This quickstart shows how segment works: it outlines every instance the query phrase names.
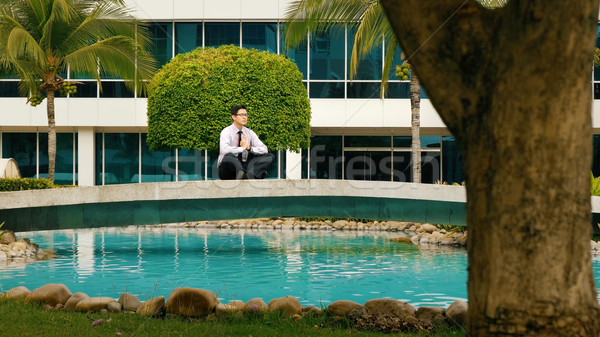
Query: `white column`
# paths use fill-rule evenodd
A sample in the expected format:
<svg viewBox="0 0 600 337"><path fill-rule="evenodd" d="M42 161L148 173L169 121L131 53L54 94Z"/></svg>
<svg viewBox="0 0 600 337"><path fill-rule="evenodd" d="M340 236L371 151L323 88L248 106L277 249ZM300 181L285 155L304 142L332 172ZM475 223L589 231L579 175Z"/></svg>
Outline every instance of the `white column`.
<svg viewBox="0 0 600 337"><path fill-rule="evenodd" d="M301 153L292 152L288 150L286 153L286 179L301 179L302 168L301 167L302 162Z"/></svg>
<svg viewBox="0 0 600 337"><path fill-rule="evenodd" d="M78 131L78 186L94 186L94 166L95 148L94 127L80 127Z"/></svg>

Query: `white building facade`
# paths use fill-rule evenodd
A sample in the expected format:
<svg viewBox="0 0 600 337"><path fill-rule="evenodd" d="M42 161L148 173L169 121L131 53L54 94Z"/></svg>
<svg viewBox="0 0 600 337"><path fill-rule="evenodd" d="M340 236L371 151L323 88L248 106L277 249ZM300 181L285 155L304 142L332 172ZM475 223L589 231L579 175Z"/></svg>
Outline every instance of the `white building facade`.
<svg viewBox="0 0 600 337"><path fill-rule="evenodd" d="M215 47L225 44L232 44L286 55L296 63L303 74L311 102L311 148L296 152L274 152L278 160L269 177L297 179L303 178L411 181L411 154L409 82L397 80L392 71L388 76L389 85L383 98L380 93L385 42L361 62L356 78L349 80L349 63L354 33L352 27L344 27L341 34L325 33L312 36L302 45L287 51L283 50L283 19L289 0L127 0L136 17L149 23L155 45L154 53L161 66L176 55L200 47ZM146 98L136 96L124 87L122 79L102 78L102 93L94 80L69 73L64 77L81 82L76 95L56 98L57 152L56 183L81 186L147 182L216 179L215 169L217 152L180 149L158 152L150 151L145 142L147 134ZM18 79L6 74L0 74L0 158L16 158L23 177L48 177L46 101L32 108L17 91ZM423 92L421 104L421 137L423 165L423 182L445 181L450 183L464 180L460 156L453 138ZM594 135L594 161L591 171L600 176L600 95L600 70L589 76L594 83L593 121ZM399 51L393 63L400 64ZM226 114L230 107L223 107Z"/></svg>

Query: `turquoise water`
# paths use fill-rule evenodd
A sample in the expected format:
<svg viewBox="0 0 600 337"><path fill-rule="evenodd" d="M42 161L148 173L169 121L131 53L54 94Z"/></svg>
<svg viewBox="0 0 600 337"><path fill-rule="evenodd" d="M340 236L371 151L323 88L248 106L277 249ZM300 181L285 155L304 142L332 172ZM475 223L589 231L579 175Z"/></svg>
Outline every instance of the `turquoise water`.
<svg viewBox="0 0 600 337"><path fill-rule="evenodd" d="M25 264L0 262L0 292L22 285L31 290L48 283L63 283L73 292L83 292L91 296L107 296L117 298L125 291L135 294L142 300L162 295L167 297L173 289L184 286L212 290L224 302L237 299L246 301L254 297L261 297L267 302L271 299L289 295L297 297L303 305L326 305L333 301L345 299L361 303L374 298L396 298L418 306L426 305L447 306L457 299L466 300L467 256L465 248L425 249L413 245L399 244L389 241L391 233L379 233L296 231L249 231L129 227L17 233L17 237L27 237L42 247L54 250L57 256L51 260Z"/></svg>

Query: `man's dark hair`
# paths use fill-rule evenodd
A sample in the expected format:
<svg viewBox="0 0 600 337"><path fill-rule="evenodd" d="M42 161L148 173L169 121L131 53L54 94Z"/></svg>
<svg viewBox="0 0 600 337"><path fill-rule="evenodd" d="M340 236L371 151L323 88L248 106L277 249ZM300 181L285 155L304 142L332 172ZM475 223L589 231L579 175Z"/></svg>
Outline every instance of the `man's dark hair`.
<svg viewBox="0 0 600 337"><path fill-rule="evenodd" d="M233 106L231 109L231 113L232 117L233 115L237 115L237 112L241 109L247 110L245 106L241 105L236 105L238 106Z"/></svg>

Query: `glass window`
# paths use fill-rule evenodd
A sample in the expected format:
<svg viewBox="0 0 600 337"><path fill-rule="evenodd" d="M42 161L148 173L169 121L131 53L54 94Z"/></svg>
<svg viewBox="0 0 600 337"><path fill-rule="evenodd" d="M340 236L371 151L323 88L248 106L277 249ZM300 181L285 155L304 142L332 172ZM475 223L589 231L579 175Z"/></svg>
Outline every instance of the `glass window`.
<svg viewBox="0 0 600 337"><path fill-rule="evenodd" d="M412 152L406 151L394 151L392 160L393 164L393 172L392 170L393 177L393 181L400 182L412 182Z"/></svg>
<svg viewBox="0 0 600 337"><path fill-rule="evenodd" d="M102 133L96 133L95 136L95 184L98 185L102 185L102 176L103 172L102 168L103 146Z"/></svg>
<svg viewBox="0 0 600 337"><path fill-rule="evenodd" d="M594 99L600 99L600 83L593 83L594 91Z"/></svg>
<svg viewBox="0 0 600 337"><path fill-rule="evenodd" d="M421 151L421 183L434 183L442 179L440 174L441 170L440 152L426 151Z"/></svg>
<svg viewBox="0 0 600 337"><path fill-rule="evenodd" d="M440 136L420 136L420 142L421 148L440 148L441 146L441 140Z"/></svg>
<svg viewBox="0 0 600 337"><path fill-rule="evenodd" d="M344 136L345 147L391 147L391 136Z"/></svg>
<svg viewBox="0 0 600 337"><path fill-rule="evenodd" d="M22 97L19 92L18 85L19 81L0 81L0 97Z"/></svg>
<svg viewBox="0 0 600 337"><path fill-rule="evenodd" d="M403 98L405 99L410 98L410 83L408 82L388 82L388 84L385 97L390 98Z"/></svg>
<svg viewBox="0 0 600 337"><path fill-rule="evenodd" d="M300 71L303 75L303 79L307 79L307 52L308 54L307 40L305 40L295 47L289 48L283 52L287 57L297 65ZM280 27L280 43L282 50L285 45L284 35L285 29L285 25L281 24Z"/></svg>
<svg viewBox="0 0 600 337"><path fill-rule="evenodd" d="M218 23L214 22L205 23L205 47L218 47L222 45L226 45L231 44L238 46L240 45L240 23L234 23L222 22Z"/></svg>
<svg viewBox="0 0 600 337"><path fill-rule="evenodd" d="M380 97L380 90L381 86L380 82L359 82L356 81L348 83L348 87L347 92L348 98L370 98L374 99Z"/></svg>
<svg viewBox="0 0 600 337"><path fill-rule="evenodd" d="M465 179L462 162L462 157L454 137L452 136L442 136L442 180L450 184L457 183L461 184Z"/></svg>
<svg viewBox="0 0 600 337"><path fill-rule="evenodd" d="M391 151L345 151L344 155L345 167L345 179L352 180L388 181L391 181L392 167L392 162Z"/></svg>
<svg viewBox="0 0 600 337"><path fill-rule="evenodd" d="M102 81L102 90L99 97L106 98L133 98L135 94L125 86L125 82L120 81L118 82L106 81Z"/></svg>
<svg viewBox="0 0 600 337"><path fill-rule="evenodd" d="M310 160L310 178L329 179L342 179L342 167L343 163L342 154L342 136L317 136L311 137Z"/></svg>
<svg viewBox="0 0 600 337"><path fill-rule="evenodd" d="M96 98L98 95L98 85L96 81L83 81L82 84L76 84L77 90L78 91L74 94L70 95L70 97L79 98Z"/></svg>
<svg viewBox="0 0 600 337"><path fill-rule="evenodd" d="M171 181L175 181L175 167L176 161L175 150L159 151L151 151L146 143L147 133L143 133L142 136L142 182L152 182Z"/></svg>
<svg viewBox="0 0 600 337"><path fill-rule="evenodd" d="M73 176L74 170L73 163L74 159L73 150L74 138L73 133L56 133L56 148L55 171L54 184L59 185L74 185ZM49 160L48 155L48 137L47 133L39 133L40 148L40 178L48 178L48 165Z"/></svg>
<svg viewBox="0 0 600 337"><path fill-rule="evenodd" d="M352 80L380 80L382 75L382 47L381 44L379 46L375 46L370 53L362 57L357 69L355 76ZM355 32L356 28L349 25L348 30L348 74L350 74L350 63L354 41Z"/></svg>
<svg viewBox="0 0 600 337"><path fill-rule="evenodd" d="M148 25L148 30L151 36L151 39L153 43L153 47L152 52L158 63L159 67L165 64L172 58L173 52L173 48L172 27L172 23L168 22L153 22Z"/></svg>
<svg viewBox="0 0 600 337"><path fill-rule="evenodd" d="M17 162L20 172L22 178L31 178L36 177L37 153L37 138L36 133L10 133L4 132L2 135L2 158L12 158Z"/></svg>
<svg viewBox="0 0 600 337"><path fill-rule="evenodd" d="M326 32L322 31L312 36L310 40L310 79L335 80L345 80L345 62L344 58L345 50L345 35L344 31L334 27Z"/></svg>
<svg viewBox="0 0 600 337"><path fill-rule="evenodd" d="M280 158L279 165L280 178L283 179L287 178L286 177L286 160L287 152L284 150L280 150L282 151L279 151Z"/></svg>
<svg viewBox="0 0 600 337"><path fill-rule="evenodd" d="M268 51L277 55L277 23L242 23L242 46L249 49L252 48L260 50Z"/></svg>
<svg viewBox="0 0 600 337"><path fill-rule="evenodd" d="M344 82L310 82L310 98L344 98Z"/></svg>
<svg viewBox="0 0 600 337"><path fill-rule="evenodd" d="M139 133L104 133L104 153L105 169L104 176L105 184L139 183Z"/></svg>
<svg viewBox="0 0 600 337"><path fill-rule="evenodd" d="M410 136L394 136L393 139L393 146L396 148L411 148L412 146L412 137Z"/></svg>
<svg viewBox="0 0 600 337"><path fill-rule="evenodd" d="M307 149L302 149L301 152L301 179L307 179L308 177L308 156L309 150Z"/></svg>
<svg viewBox="0 0 600 337"><path fill-rule="evenodd" d="M184 53L189 52L198 47L202 47L202 23L175 23L175 38L176 54Z"/></svg>
<svg viewBox="0 0 600 337"><path fill-rule="evenodd" d="M267 179L277 179L278 177L278 168L279 170L278 163L278 151L268 151L274 156L274 160L270 168L268 169L267 174L268 174Z"/></svg>
<svg viewBox="0 0 600 337"><path fill-rule="evenodd" d="M178 159L179 163L178 168L178 177L179 181L204 180L206 175L205 172L205 150L200 150L178 149Z"/></svg>
<svg viewBox="0 0 600 337"><path fill-rule="evenodd" d="M213 150L211 151L207 151L208 156L207 160L207 179L210 180L214 180L219 179L218 168L218 162L219 150Z"/></svg>

